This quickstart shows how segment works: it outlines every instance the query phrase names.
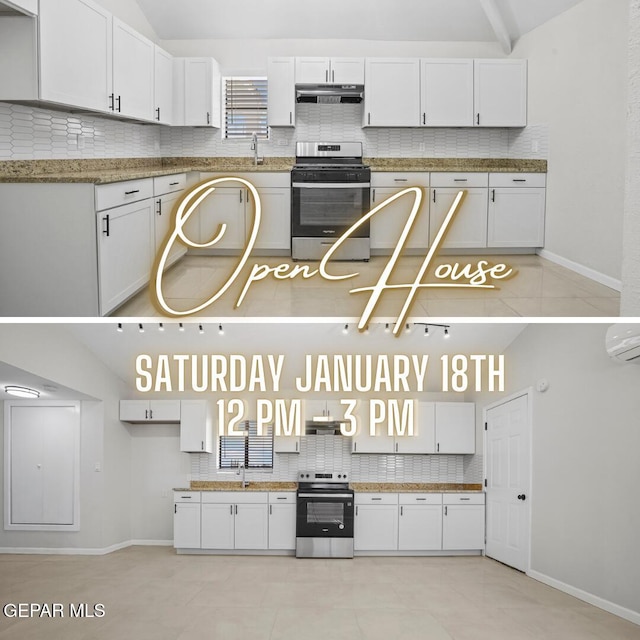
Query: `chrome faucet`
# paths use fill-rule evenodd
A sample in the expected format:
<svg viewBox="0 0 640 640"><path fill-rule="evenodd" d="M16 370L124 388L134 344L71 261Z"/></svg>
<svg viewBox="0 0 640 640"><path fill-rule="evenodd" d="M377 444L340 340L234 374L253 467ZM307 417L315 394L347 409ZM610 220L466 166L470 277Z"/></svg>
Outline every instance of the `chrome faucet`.
<svg viewBox="0 0 640 640"><path fill-rule="evenodd" d="M259 157L258 152L258 136L255 131L252 135L251 149L254 153L254 166L256 166L263 163L263 158Z"/></svg>
<svg viewBox="0 0 640 640"><path fill-rule="evenodd" d="M240 475L241 471L242 473L242 488L245 488L249 486L249 481L246 480L246 468L244 463L241 463L238 467L238 469L236 475Z"/></svg>

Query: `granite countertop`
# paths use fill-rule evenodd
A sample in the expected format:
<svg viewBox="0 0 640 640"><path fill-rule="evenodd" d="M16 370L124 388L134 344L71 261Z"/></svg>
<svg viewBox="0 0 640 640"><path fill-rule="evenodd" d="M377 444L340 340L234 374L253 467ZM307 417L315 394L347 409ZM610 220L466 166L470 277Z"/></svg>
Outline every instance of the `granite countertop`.
<svg viewBox="0 0 640 640"><path fill-rule="evenodd" d="M482 492L482 484L431 483L362 483L356 482L349 485L354 491L364 493L414 493ZM175 488L173 491L295 491L298 483L292 482L271 482L251 481L248 487L243 488L240 481L191 481L191 488Z"/></svg>
<svg viewBox="0 0 640 640"><path fill-rule="evenodd" d="M225 157L203 158L184 157L180 158L152 158L56 160L0 161L0 182L27 183L83 183L104 184L190 172L290 172L295 160L290 157L267 157L261 165L255 166L251 157ZM547 160L485 159L462 158L364 158L374 172L409 171L517 172L530 172L545 173L547 169Z"/></svg>

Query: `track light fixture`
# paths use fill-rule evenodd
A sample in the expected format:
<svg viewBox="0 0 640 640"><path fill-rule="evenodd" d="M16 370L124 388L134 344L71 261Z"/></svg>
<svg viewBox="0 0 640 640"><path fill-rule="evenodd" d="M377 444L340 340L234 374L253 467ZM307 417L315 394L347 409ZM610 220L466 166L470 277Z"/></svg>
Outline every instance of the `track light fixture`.
<svg viewBox="0 0 640 640"><path fill-rule="evenodd" d="M343 330L343 334L348 334L349 330L349 325L347 324L345 324Z"/></svg>
<svg viewBox="0 0 640 640"><path fill-rule="evenodd" d="M224 335L224 330L222 324L219 324L219 327L218 332L220 336Z"/></svg>
<svg viewBox="0 0 640 640"><path fill-rule="evenodd" d="M142 323L139 323L139 333L144 333L144 327Z"/></svg>
<svg viewBox="0 0 640 640"><path fill-rule="evenodd" d="M117 327L117 331L121 333L123 332L123 327L122 323L118 323Z"/></svg>
<svg viewBox="0 0 640 640"><path fill-rule="evenodd" d="M204 329L202 324L199 324L199 332L202 336L204 333Z"/></svg>
<svg viewBox="0 0 640 640"><path fill-rule="evenodd" d="M180 332L184 332L184 327L183 323L179 323L179 330Z"/></svg>
<svg viewBox="0 0 640 640"><path fill-rule="evenodd" d="M443 335L444 339L450 338L450 325L439 324L429 323L413 323L417 326L424 326L425 328L424 333L424 337L428 337L431 335L430 328L439 328L443 329Z"/></svg>
<svg viewBox="0 0 640 640"><path fill-rule="evenodd" d="M159 323L159 331L162 332L164 331L164 325L163 323Z"/></svg>

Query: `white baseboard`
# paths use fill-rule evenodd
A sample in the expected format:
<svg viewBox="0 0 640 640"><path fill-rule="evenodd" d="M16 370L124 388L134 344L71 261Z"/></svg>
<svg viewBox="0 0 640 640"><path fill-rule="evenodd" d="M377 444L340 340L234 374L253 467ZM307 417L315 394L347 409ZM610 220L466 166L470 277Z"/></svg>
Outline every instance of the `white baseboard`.
<svg viewBox="0 0 640 640"><path fill-rule="evenodd" d="M553 253L545 249L541 249L537 251L538 255L543 258L568 269L617 291L621 291L622 287L622 281L601 273L595 270L575 262Z"/></svg>
<svg viewBox="0 0 640 640"><path fill-rule="evenodd" d="M640 625L640 613L621 606L585 591L567 584L536 571L530 571L526 574L532 578L604 610L615 615L625 619L635 624Z"/></svg>
<svg viewBox="0 0 640 640"><path fill-rule="evenodd" d="M129 540L102 548L58 548L0 547L0 554L33 555L84 555L97 556L106 555L131 546L173 546L173 540Z"/></svg>

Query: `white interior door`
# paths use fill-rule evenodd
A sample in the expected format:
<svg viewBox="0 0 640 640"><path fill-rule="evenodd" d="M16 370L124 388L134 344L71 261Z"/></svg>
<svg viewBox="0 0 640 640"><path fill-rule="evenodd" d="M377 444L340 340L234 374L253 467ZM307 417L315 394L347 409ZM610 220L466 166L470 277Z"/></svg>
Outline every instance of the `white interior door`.
<svg viewBox="0 0 640 640"><path fill-rule="evenodd" d="M486 409L486 452L487 478L486 501L486 555L522 571L526 571L529 565L530 515L530 441L529 398L527 393L503 403Z"/></svg>

